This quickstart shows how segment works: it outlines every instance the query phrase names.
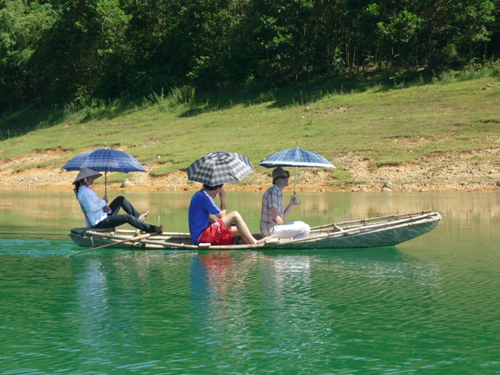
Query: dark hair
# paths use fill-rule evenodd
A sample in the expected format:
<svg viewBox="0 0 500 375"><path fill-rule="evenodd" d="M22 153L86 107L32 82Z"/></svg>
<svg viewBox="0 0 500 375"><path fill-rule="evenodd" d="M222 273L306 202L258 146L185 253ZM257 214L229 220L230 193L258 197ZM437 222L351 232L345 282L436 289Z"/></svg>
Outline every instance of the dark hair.
<svg viewBox="0 0 500 375"><path fill-rule="evenodd" d="M280 178L281 177L283 176L277 176L277 177L273 179L272 183L273 183L274 186L275 184L276 179ZM289 171L285 171L285 172L287 175L289 179L290 175Z"/></svg>
<svg viewBox="0 0 500 375"><path fill-rule="evenodd" d="M203 187L205 190L212 191L216 190L218 188L222 188L223 184L214 186L206 185L208 184L203 184Z"/></svg>
<svg viewBox="0 0 500 375"><path fill-rule="evenodd" d="M74 182L75 188L77 191L81 185L82 185L81 180L76 181Z"/></svg>

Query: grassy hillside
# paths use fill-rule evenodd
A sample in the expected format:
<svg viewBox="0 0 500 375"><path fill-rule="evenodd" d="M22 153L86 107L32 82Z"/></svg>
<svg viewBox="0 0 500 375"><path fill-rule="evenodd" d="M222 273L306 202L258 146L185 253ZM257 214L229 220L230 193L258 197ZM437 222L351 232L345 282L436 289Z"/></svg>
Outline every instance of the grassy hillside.
<svg viewBox="0 0 500 375"><path fill-rule="evenodd" d="M0 142L0 158L6 161L37 151L52 149L66 150L70 153L45 163L48 167L60 167L73 156L83 151L103 147L106 142L109 148L120 148L133 155L155 175L167 174L185 168L196 159L211 151L224 150L238 152L250 158L257 171L263 169L257 166L261 160L276 151L294 147L299 140L301 148L317 152L329 159L338 169L331 172L340 181L349 182L351 177L339 160L346 155L355 155L365 159L373 169L388 165L402 165L422 162L427 158L445 155L500 149L500 81L493 76L468 80L452 80L401 88L388 88L380 85L348 91L342 87L333 88L319 87L305 91L272 93L249 99L198 98L192 92L186 97L176 99L175 95L150 97L147 104L125 109L109 104L98 104L79 110L70 107L58 117L48 109L43 116L27 111L3 116L0 120L0 137L7 138ZM488 156L495 165L500 166L499 151ZM31 168L39 165L23 165L22 168Z"/></svg>

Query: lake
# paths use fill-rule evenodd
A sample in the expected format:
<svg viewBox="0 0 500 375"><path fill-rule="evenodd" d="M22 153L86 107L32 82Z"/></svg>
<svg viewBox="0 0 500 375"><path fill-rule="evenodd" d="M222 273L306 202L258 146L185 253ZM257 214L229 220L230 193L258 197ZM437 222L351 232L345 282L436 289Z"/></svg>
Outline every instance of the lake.
<svg viewBox="0 0 500 375"><path fill-rule="evenodd" d="M85 225L79 206L72 192L0 190L0 374L407 374L500 374L500 229L500 194L301 193L302 204L294 209L289 219L301 219L312 225L431 209L441 213L444 219L433 232L393 248L350 250L199 252L100 250L68 258L63 256L82 250L69 240L69 229ZM163 224L167 231L187 231L187 210L192 193L128 192L123 194L140 210L151 210L147 222ZM228 210L239 210L255 233L259 225L261 193L228 193ZM110 199L119 193L109 192Z"/></svg>

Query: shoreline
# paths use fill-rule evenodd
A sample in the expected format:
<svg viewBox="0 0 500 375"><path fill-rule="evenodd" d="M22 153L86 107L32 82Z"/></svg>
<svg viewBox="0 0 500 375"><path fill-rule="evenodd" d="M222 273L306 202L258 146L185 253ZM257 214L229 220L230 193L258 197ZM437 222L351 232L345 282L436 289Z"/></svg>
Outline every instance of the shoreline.
<svg viewBox="0 0 500 375"><path fill-rule="evenodd" d="M328 177L321 175L329 172L317 173L301 172L306 175L301 177L299 171L299 181L297 187L297 193L324 192L350 192L354 193L373 192L402 192L413 193L417 192L448 193L500 193L500 181L495 182L478 180L473 182L466 182L455 180L414 181L410 183L390 180L385 177L375 176L371 182L357 184L353 186L334 186ZM185 172L177 172L161 177L152 177L148 174L133 173L126 175L124 182L107 182L107 191L153 191L176 192L181 191L194 192L202 188L202 183L188 181ZM15 173L9 176L0 176L0 190L35 190L70 191L73 187L72 182L77 173L54 170L45 170L37 169L28 173ZM245 182L226 184L224 188L228 191L245 192L263 192L272 185L271 177L264 173L253 173L252 182ZM104 180L102 176L94 187L96 191L104 191ZM291 193L294 187L294 178L291 174L290 185L285 191Z"/></svg>
<svg viewBox="0 0 500 375"><path fill-rule="evenodd" d="M452 153L431 158L405 165L391 166L381 166L374 170L369 167L370 160L354 154L349 154L335 160L339 173L331 169L298 169L297 192L435 192L440 193L461 192L500 193L500 166L490 160L497 160L500 153L500 148L480 152L464 153ZM14 160L0 160L0 190L71 190L73 181L78 172L68 172L60 168L40 167L40 163L62 158L64 152L51 150L39 153L33 153ZM149 172L155 169L157 165L145 166L147 173L136 172L127 174L115 173L108 173L108 191L197 191L202 187L200 183L188 181L185 171L180 170L163 176L152 176ZM259 167L257 171L248 176L240 182L224 185L228 191L263 192L272 185L271 170ZM293 192L295 174L293 168L286 168L291 176L288 192ZM99 191L104 191L104 178L100 177L95 187ZM340 180L343 175L348 176L345 181Z"/></svg>

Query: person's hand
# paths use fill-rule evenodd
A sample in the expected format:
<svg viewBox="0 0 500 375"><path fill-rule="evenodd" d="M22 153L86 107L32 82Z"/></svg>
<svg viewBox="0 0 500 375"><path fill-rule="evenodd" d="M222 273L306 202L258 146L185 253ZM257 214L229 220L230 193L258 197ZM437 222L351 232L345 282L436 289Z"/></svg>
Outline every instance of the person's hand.
<svg viewBox="0 0 500 375"><path fill-rule="evenodd" d="M110 207L109 206L105 206L104 208L103 206L103 211L106 213L110 211Z"/></svg>
<svg viewBox="0 0 500 375"><path fill-rule="evenodd" d="M104 196L103 199L106 203L108 203L108 199L107 196Z"/></svg>
<svg viewBox="0 0 500 375"><path fill-rule="evenodd" d="M297 200L295 199L297 199L295 195L293 195L290 200L290 204L292 207L298 205L297 202Z"/></svg>

